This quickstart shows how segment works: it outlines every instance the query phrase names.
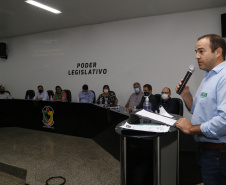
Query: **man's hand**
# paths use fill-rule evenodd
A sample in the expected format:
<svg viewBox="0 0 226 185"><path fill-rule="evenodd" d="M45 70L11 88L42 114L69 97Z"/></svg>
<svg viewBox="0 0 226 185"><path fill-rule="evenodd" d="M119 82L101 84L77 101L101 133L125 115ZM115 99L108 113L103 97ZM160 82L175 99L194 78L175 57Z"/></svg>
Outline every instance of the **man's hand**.
<svg viewBox="0 0 226 185"><path fill-rule="evenodd" d="M193 126L190 121L189 121L185 118L179 118L181 119L177 120L176 125L176 127L180 129L180 130L186 134L191 135L202 135L201 128L200 130L200 125L197 125Z"/></svg>
<svg viewBox="0 0 226 185"><path fill-rule="evenodd" d="M190 110L192 109L193 102L193 98L191 93L189 89L189 86L186 84L183 90L180 95L183 99L189 111ZM176 86L175 90L177 91L181 85L183 81L183 79L181 79L181 80Z"/></svg>
<svg viewBox="0 0 226 185"><path fill-rule="evenodd" d="M190 87L186 84L183 90L180 95L183 99L183 96L185 96L189 94L190 94L189 88ZM177 84L175 89L176 91L177 93L177 91L182 84L183 80L184 79L181 79L178 84Z"/></svg>
<svg viewBox="0 0 226 185"><path fill-rule="evenodd" d="M134 107L133 109L133 107L129 107L128 110L131 112L133 112Z"/></svg>
<svg viewBox="0 0 226 185"><path fill-rule="evenodd" d="M129 104L128 102L125 106L125 108L129 108Z"/></svg>
<svg viewBox="0 0 226 185"><path fill-rule="evenodd" d="M180 118L176 123L176 127L180 129L180 130L186 134L190 135L191 134L190 130L192 126L192 124L185 118Z"/></svg>
<svg viewBox="0 0 226 185"><path fill-rule="evenodd" d="M40 101L43 99L41 98L37 98L34 100Z"/></svg>

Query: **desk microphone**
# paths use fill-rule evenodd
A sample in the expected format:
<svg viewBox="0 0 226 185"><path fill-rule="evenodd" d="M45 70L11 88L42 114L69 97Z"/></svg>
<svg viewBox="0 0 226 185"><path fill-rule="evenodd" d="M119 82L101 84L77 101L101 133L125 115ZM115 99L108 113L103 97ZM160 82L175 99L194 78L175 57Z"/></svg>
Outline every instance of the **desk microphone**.
<svg viewBox="0 0 226 185"><path fill-rule="evenodd" d="M189 71L188 69L187 73L184 78L181 85L180 86L176 93L180 95L188 81L195 70L195 69L194 65L190 65L189 67Z"/></svg>

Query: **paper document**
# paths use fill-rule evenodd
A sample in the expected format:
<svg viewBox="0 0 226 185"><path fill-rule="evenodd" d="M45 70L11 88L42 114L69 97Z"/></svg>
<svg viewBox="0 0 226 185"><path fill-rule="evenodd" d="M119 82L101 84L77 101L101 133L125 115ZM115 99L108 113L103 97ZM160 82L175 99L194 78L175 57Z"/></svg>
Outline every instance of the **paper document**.
<svg viewBox="0 0 226 185"><path fill-rule="evenodd" d="M159 109L159 114L167 117L172 118L173 116L167 113L167 112L162 105Z"/></svg>
<svg viewBox="0 0 226 185"><path fill-rule="evenodd" d="M171 126L161 125L155 125L147 124L133 125L126 122L124 125L120 126L121 127L126 129L137 130L141 131L154 132L161 133L168 132L170 127Z"/></svg>
<svg viewBox="0 0 226 185"><path fill-rule="evenodd" d="M156 113L149 112L145 110L142 110L135 113L135 114L143 117L150 118L150 119L158 121L166 124L172 126L176 123L177 120L176 120L162 116L163 115L154 114Z"/></svg>

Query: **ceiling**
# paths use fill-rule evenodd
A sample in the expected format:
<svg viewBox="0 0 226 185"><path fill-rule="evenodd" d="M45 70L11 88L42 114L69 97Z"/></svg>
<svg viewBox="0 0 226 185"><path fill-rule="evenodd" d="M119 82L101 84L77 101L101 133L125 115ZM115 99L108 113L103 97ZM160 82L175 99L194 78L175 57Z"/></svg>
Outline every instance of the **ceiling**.
<svg viewBox="0 0 226 185"><path fill-rule="evenodd" d="M48 31L78 26L97 24L114 21L158 15L181 12L188 11L205 9L226 6L226 0L37 0L37 1L60 10L62 13L57 15L35 7L24 2L24 0L0 0L0 39L22 35Z"/></svg>

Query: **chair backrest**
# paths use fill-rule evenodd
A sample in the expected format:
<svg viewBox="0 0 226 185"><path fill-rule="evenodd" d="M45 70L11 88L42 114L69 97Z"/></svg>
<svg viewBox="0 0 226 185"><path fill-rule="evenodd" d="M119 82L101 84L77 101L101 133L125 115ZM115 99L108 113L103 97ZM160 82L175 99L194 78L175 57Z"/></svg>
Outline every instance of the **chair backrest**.
<svg viewBox="0 0 226 185"><path fill-rule="evenodd" d="M25 96L25 98L26 100L29 95L29 99L34 99L32 98L36 95L35 94L34 90L27 90Z"/></svg>
<svg viewBox="0 0 226 185"><path fill-rule="evenodd" d="M161 94L157 94L153 95L155 96L158 102L158 105L161 100Z"/></svg>
<svg viewBox="0 0 226 185"><path fill-rule="evenodd" d="M92 90L90 90L94 95L93 103L95 104L96 102L96 96L94 91Z"/></svg>
<svg viewBox="0 0 226 185"><path fill-rule="evenodd" d="M71 95L71 91L66 89L64 90L67 96L68 103L69 101L70 103L72 99Z"/></svg>
<svg viewBox="0 0 226 185"><path fill-rule="evenodd" d="M177 113L178 115L183 116L183 101L179 98L172 98L172 100L174 100L177 104Z"/></svg>
<svg viewBox="0 0 226 185"><path fill-rule="evenodd" d="M53 99L54 93L52 90L47 90L47 92L50 100L52 96Z"/></svg>
<svg viewBox="0 0 226 185"><path fill-rule="evenodd" d="M114 91L109 91L115 95L116 98L116 95ZM115 103L116 102L112 102L114 106Z"/></svg>
<svg viewBox="0 0 226 185"><path fill-rule="evenodd" d="M11 97L11 93L9 91L5 90L5 92L9 94Z"/></svg>

